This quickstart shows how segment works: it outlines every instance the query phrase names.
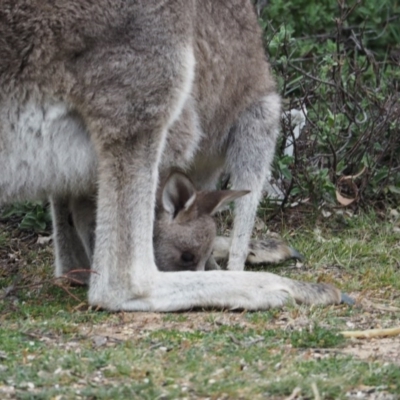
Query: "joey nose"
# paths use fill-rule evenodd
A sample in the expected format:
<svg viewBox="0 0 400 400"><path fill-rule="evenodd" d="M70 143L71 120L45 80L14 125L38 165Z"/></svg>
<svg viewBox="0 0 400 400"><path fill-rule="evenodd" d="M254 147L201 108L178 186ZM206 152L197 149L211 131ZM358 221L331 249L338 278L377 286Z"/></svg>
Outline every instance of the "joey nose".
<svg viewBox="0 0 400 400"><path fill-rule="evenodd" d="M183 252L181 255L181 260L184 262L193 262L195 257L194 254L193 254L189 252Z"/></svg>

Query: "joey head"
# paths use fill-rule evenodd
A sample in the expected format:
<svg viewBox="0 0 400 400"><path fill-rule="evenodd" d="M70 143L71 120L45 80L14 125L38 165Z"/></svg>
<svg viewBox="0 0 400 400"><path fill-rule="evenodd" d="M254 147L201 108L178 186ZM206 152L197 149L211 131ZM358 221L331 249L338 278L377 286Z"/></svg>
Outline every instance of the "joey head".
<svg viewBox="0 0 400 400"><path fill-rule="evenodd" d="M185 174L178 172L173 172L166 181L158 197L154 230L154 249L157 267L162 271L174 271L187 270L198 271L206 269L214 264L207 263L213 250L213 245L216 234L216 225L212 215L230 202L248 193L248 191L217 190L211 191L197 191L191 181Z"/></svg>

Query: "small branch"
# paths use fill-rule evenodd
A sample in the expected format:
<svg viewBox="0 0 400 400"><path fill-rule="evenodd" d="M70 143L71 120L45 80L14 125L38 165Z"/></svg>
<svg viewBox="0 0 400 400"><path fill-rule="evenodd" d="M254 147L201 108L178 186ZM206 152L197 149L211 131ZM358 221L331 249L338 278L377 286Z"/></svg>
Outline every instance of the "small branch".
<svg viewBox="0 0 400 400"><path fill-rule="evenodd" d="M87 273L97 273L96 271L87 269L77 269L70 271L66 274L59 277L56 277L38 282L32 284L26 285L15 286L14 284L6 288L2 296L0 296L1 299L5 298L12 293L22 289L29 289L47 284L52 284L59 287L65 291L76 301L81 302L81 300L69 291L70 290L60 283L58 281L65 279L73 283L83 284L77 279L68 276L69 274L82 272Z"/></svg>
<svg viewBox="0 0 400 400"><path fill-rule="evenodd" d="M395 336L400 335L400 327L395 327L397 328L379 329L375 329L360 331L344 331L340 332L344 337L349 338L369 338L382 337Z"/></svg>
<svg viewBox="0 0 400 400"><path fill-rule="evenodd" d="M290 396L285 399L286 400L292 400L296 399L301 392L301 388L297 387L296 386Z"/></svg>
<svg viewBox="0 0 400 400"><path fill-rule="evenodd" d="M312 382L311 384L311 388L313 392L314 396L314 399L317 400L321 400L321 396L320 396L318 388L315 382Z"/></svg>
<svg viewBox="0 0 400 400"><path fill-rule="evenodd" d="M249 347L264 340L264 338L263 337L259 337L251 340L247 342L243 341L243 342L234 337L231 333L229 336L229 337L232 341L235 344L242 347Z"/></svg>
<svg viewBox="0 0 400 400"><path fill-rule="evenodd" d="M314 76L308 73L302 69L298 67L296 67L293 63L289 63L290 66L298 72L307 77L315 81L335 88L336 90L336 84L333 83L328 81L325 81Z"/></svg>
<svg viewBox="0 0 400 400"><path fill-rule="evenodd" d="M82 302L81 299L80 299L76 296L65 286L57 282L54 282L54 285L62 289L71 297L75 300L80 303Z"/></svg>
<svg viewBox="0 0 400 400"><path fill-rule="evenodd" d="M362 300L361 304L365 306L376 310L388 312L399 312L400 310L400 308L398 307L387 305L376 303L366 299L362 299Z"/></svg>

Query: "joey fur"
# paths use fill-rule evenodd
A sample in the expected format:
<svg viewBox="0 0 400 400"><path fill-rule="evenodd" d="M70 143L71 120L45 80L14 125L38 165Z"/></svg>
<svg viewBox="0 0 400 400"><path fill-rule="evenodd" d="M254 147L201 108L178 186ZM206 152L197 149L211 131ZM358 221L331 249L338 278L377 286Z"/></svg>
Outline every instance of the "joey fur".
<svg viewBox="0 0 400 400"><path fill-rule="evenodd" d="M64 208L69 201L78 203L96 193L95 236L88 295L90 304L110 310L145 311L173 311L199 306L258 309L281 306L290 300L310 304L328 304L341 302L341 291L329 285L305 283L271 274L242 271L262 185L273 156L280 115L280 102L263 50L260 31L251 1L193 0L56 0L50 3L39 0L0 0L0 200L4 202L49 197ZM251 190L250 194L235 201L235 219L227 271L165 273L157 269L153 249L153 230L159 172L173 166L185 168L198 189L212 189L222 169L230 173L233 190Z"/></svg>

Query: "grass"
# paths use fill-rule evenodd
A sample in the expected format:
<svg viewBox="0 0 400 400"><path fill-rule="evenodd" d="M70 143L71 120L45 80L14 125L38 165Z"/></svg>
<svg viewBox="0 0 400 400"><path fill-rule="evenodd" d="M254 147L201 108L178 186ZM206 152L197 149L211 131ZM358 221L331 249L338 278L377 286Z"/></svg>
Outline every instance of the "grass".
<svg viewBox="0 0 400 400"><path fill-rule="evenodd" d="M1 290L10 286L19 277L16 284L23 287L0 299L0 399L173 399L177 398L244 399L272 398L285 400L299 387L298 399L316 398L315 389L321 399L347 399L357 395L370 399L379 394L398 398L400 394L399 338L360 340L345 340L338 332L345 330L400 326L400 271L398 262L400 258L399 235L394 221L369 214L360 216L316 220L317 230L304 224L294 231L284 226L284 237L306 256L307 263L299 268L290 263L280 267L268 267L274 272L304 280L332 282L358 299L355 308L344 305L324 307L289 306L282 310L271 310L263 312L195 311L180 313L107 313L93 310L86 306L86 289L64 285L77 299L72 297L52 279L52 257L50 248L24 242L4 228L0 236L1 259L5 266L1 272Z"/></svg>
<svg viewBox="0 0 400 400"><path fill-rule="evenodd" d="M313 280L318 279L336 284L344 290L349 291L361 291L365 289L381 289L388 286L400 291L400 281L399 277L400 269L400 233L397 228L398 222L387 219L383 219L373 213L350 216L340 215L339 223L334 215L331 220L317 221L315 229L308 226L299 227L294 231L287 231L283 236L293 247L300 249L306 260L306 275L303 270L301 276L304 280L308 276ZM278 273L284 273L286 268L280 268ZM390 290L386 293L390 297Z"/></svg>

